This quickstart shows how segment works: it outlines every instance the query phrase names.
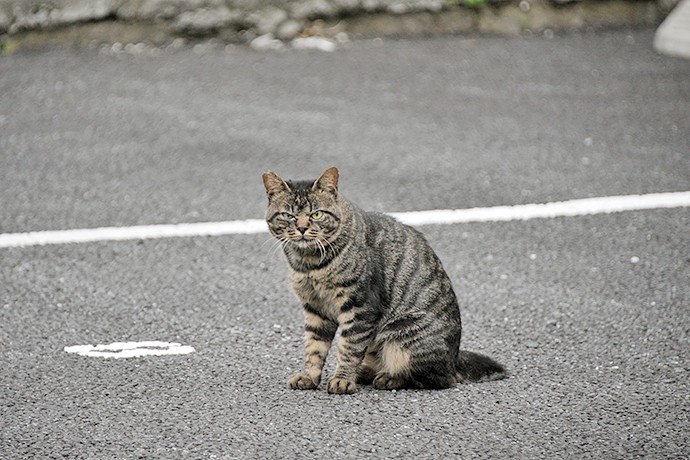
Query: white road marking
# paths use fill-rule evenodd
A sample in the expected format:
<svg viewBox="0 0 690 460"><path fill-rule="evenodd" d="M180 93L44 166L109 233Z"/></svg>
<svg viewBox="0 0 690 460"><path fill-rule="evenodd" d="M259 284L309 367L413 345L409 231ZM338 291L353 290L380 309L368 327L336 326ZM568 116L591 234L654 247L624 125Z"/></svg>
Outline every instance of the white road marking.
<svg viewBox="0 0 690 460"><path fill-rule="evenodd" d="M196 350L190 346L184 346L178 343L174 343L158 341L145 341L143 342L118 342L105 345L101 344L95 346L91 345L80 345L65 347L64 351L68 353L72 353L85 356L108 358L128 358L146 356L175 355L192 353Z"/></svg>
<svg viewBox="0 0 690 460"><path fill-rule="evenodd" d="M465 223L474 222L492 222L546 218L582 216L644 210L685 207L690 207L690 191L688 192L678 192L591 198L540 204L532 204L451 210L437 210L395 213L389 214L409 225L423 225Z"/></svg>
<svg viewBox="0 0 690 460"><path fill-rule="evenodd" d="M221 222L191 223L121 227L107 227L84 229L44 231L21 233L0 234L0 248L7 247L20 247L40 245L130 240L178 237L210 236L236 234L253 234L267 232L266 221L258 219Z"/></svg>
<svg viewBox="0 0 690 460"><path fill-rule="evenodd" d="M567 217L614 213L628 211L690 207L690 191L590 198L548 203L463 209L453 209L388 213L408 225L432 225L477 222L494 222L543 218ZM254 234L268 232L264 219L247 219L234 221L122 227L107 227L99 228L0 234L0 248L23 247L42 245L181 237L210 236L241 234Z"/></svg>

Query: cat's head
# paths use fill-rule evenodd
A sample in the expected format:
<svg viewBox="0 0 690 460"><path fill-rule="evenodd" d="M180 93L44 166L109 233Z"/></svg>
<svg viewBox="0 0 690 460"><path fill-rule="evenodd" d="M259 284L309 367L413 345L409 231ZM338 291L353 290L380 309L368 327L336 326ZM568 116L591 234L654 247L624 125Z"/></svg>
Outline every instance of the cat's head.
<svg viewBox="0 0 690 460"><path fill-rule="evenodd" d="M263 173L263 180L269 202L266 217L269 229L272 235L286 244L303 249L309 248L315 250L324 249L338 236L342 217L338 199L338 180L339 174L337 168L333 167L328 169L315 181L286 181L273 172Z"/></svg>

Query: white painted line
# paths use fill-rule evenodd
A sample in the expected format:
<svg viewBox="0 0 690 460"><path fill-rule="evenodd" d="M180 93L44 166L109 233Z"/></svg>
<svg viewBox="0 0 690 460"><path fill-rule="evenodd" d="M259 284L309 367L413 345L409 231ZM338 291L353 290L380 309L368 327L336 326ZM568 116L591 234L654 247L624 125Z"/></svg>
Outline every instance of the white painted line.
<svg viewBox="0 0 690 460"><path fill-rule="evenodd" d="M91 345L80 345L65 347L64 351L68 353L72 353L84 356L108 358L127 358L147 356L176 355L193 353L196 350L190 346L184 346L178 343L174 343L158 341L146 341L144 342L118 342L105 345L100 344L95 346Z"/></svg>
<svg viewBox="0 0 690 460"><path fill-rule="evenodd" d="M615 213L619 212L684 207L690 207L690 192L674 192L651 194L603 197L537 204L532 204L451 210L438 210L396 213L389 213L394 217L409 225L453 224L458 223L481 222L491 222L577 216Z"/></svg>
<svg viewBox="0 0 690 460"><path fill-rule="evenodd" d="M191 223L121 227L106 227L86 229L47 231L20 233L0 234L0 248L7 247L22 247L39 245L131 240L179 237L210 236L237 234L251 234L267 232L267 226L265 220L255 219L244 220L221 222Z"/></svg>
<svg viewBox="0 0 690 460"><path fill-rule="evenodd" d="M690 207L690 191L685 192L676 192L591 198L549 203L448 210L437 210L391 213L390 215L409 225L432 225L477 222L493 222L615 213L619 212L686 207ZM239 234L254 234L267 232L266 222L262 218L236 221L124 227L116 227L0 234L0 248L23 247L41 245L180 237L211 236Z"/></svg>

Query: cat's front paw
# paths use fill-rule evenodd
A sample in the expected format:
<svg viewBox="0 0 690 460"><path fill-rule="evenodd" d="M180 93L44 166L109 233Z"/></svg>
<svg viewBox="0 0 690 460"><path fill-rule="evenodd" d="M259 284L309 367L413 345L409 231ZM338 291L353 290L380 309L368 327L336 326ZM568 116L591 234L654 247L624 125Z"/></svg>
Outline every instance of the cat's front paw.
<svg viewBox="0 0 690 460"><path fill-rule="evenodd" d="M295 374L289 379L288 384L289 388L293 389L308 390L317 388L320 382L320 378L318 381L314 381L310 376L302 374Z"/></svg>
<svg viewBox="0 0 690 460"><path fill-rule="evenodd" d="M353 394L356 390L356 382L352 381L341 378L336 378L331 379L328 384L328 393L335 394Z"/></svg>

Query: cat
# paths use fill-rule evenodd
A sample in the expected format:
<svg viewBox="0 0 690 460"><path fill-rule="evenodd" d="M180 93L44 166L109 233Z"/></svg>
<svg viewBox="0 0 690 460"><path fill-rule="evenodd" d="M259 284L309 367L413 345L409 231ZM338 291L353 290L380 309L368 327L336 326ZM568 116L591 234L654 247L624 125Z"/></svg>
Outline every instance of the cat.
<svg viewBox="0 0 690 460"><path fill-rule="evenodd" d="M455 293L439 259L420 232L386 215L363 211L340 195L338 191L339 171L334 167L327 169L316 181L286 181L272 171L262 174L268 200L266 219L271 235L280 241L289 270L292 287L302 303L305 321L304 332L305 359L303 369L289 379L288 386L293 389L314 389L319 386L325 361L336 332L340 327L335 374L328 383L327 392L334 394L353 394L358 384L372 384L377 389L444 389L459 383L493 380L507 377L504 367L487 356L459 349L461 334L461 317Z"/></svg>

